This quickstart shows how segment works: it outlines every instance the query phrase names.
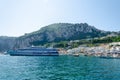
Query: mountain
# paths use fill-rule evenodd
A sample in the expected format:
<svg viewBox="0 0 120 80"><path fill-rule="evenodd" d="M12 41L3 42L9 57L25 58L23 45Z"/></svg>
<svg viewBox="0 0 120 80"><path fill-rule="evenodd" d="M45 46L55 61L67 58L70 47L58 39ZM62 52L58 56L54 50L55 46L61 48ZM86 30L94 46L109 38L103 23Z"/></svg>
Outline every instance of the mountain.
<svg viewBox="0 0 120 80"><path fill-rule="evenodd" d="M52 24L41 28L40 30L27 34L24 35L17 38L16 39L15 44L13 48L21 48L33 45L37 45L42 44L49 42L55 42L64 41L75 40L84 39L98 37L106 36L107 35L111 33L109 32L108 32L101 30L98 29L93 26L91 26L86 23L75 24L67 23L55 23L57 24Z"/></svg>

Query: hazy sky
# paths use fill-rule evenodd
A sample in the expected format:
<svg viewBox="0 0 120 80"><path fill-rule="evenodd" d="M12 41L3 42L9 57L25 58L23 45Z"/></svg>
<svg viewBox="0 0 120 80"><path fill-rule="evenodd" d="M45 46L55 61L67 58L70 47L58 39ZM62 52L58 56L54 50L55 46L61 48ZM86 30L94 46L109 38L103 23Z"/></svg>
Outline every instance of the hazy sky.
<svg viewBox="0 0 120 80"><path fill-rule="evenodd" d="M25 34L23 33L27 33L35 31L46 25L50 25L49 24L62 22L67 23L83 23L85 22L89 24L90 25L94 26L99 29L106 30L115 31L119 31L120 29L120 0L0 0L0 35L15 36L19 36Z"/></svg>

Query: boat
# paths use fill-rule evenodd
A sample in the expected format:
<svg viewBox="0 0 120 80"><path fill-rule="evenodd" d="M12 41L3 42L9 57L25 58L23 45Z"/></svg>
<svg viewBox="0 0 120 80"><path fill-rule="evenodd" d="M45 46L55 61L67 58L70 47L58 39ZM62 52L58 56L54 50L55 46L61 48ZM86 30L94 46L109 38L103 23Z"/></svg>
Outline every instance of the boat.
<svg viewBox="0 0 120 80"><path fill-rule="evenodd" d="M6 52L12 56L58 56L59 54L57 49L53 48L48 48L34 47L30 47L21 49L13 50L9 50Z"/></svg>
<svg viewBox="0 0 120 80"><path fill-rule="evenodd" d="M79 54L72 54L74 55L72 56L79 57Z"/></svg>
<svg viewBox="0 0 120 80"><path fill-rule="evenodd" d="M115 52L110 52L106 55L101 55L100 58L104 58L111 59L120 59L120 52L116 52L114 51Z"/></svg>
<svg viewBox="0 0 120 80"><path fill-rule="evenodd" d="M108 56L101 56L98 58L110 59L120 59L120 57L116 57Z"/></svg>

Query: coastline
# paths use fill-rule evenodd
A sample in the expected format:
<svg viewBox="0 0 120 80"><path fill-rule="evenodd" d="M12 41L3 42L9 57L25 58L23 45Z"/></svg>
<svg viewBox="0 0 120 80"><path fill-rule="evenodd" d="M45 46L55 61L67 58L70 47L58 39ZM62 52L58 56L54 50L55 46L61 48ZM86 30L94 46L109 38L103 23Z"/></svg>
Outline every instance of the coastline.
<svg viewBox="0 0 120 80"><path fill-rule="evenodd" d="M65 51L66 50L63 50L61 55L71 55L76 56L77 54L77 56L81 55L88 56L93 56L107 58L120 58L120 42L113 42L115 43L103 44L100 46L92 47L80 46L76 48L69 49Z"/></svg>

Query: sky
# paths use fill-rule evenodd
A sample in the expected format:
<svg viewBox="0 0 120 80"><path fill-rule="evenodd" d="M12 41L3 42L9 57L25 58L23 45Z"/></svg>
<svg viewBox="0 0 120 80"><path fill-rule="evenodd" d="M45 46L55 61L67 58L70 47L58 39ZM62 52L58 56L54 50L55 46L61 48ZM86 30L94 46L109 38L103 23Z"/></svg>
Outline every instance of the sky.
<svg viewBox="0 0 120 80"><path fill-rule="evenodd" d="M20 36L26 34L24 33L28 33L39 30L40 28L50 24L57 23L87 23L90 25L94 26L99 29L107 31L120 31L120 0L0 0L0 36Z"/></svg>

